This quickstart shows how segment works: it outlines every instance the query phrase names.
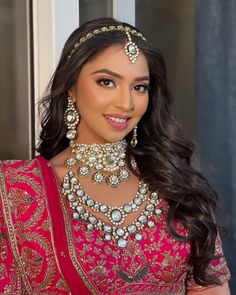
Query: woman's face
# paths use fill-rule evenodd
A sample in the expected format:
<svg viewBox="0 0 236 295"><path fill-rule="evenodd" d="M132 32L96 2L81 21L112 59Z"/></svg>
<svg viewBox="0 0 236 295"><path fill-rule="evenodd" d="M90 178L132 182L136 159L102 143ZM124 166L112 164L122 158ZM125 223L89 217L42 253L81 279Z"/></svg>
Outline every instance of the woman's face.
<svg viewBox="0 0 236 295"><path fill-rule="evenodd" d="M144 55L140 52L136 62L132 65L125 53L122 45L117 44L109 47L103 51L95 58L84 65L81 71L75 86L70 89L68 93L76 104L80 115L80 121L77 127L78 135L78 142L91 144L94 143L104 143L117 141L123 139L137 124L147 109L148 103L149 71L147 61Z"/></svg>

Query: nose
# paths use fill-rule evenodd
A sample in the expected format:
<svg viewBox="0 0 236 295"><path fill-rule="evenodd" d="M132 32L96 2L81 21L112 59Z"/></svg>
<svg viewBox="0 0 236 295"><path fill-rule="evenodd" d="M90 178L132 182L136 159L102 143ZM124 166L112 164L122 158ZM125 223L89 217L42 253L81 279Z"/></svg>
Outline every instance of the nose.
<svg viewBox="0 0 236 295"><path fill-rule="evenodd" d="M123 111L128 112L133 110L134 108L134 104L133 100L132 93L131 89L127 87L123 87L121 88L120 88L117 94L116 103L116 107L122 110Z"/></svg>

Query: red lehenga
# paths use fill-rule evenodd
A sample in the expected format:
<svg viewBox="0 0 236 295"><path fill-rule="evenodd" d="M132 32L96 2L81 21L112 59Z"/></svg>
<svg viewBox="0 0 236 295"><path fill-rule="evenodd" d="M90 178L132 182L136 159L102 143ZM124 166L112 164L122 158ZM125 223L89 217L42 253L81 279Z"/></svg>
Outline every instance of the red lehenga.
<svg viewBox="0 0 236 295"><path fill-rule="evenodd" d="M2 161L0 176L1 185L0 212L0 294L54 294L70 294L74 295L85 294L135 294L184 295L188 289L200 290L204 288L195 284L191 274L191 268L188 264L191 247L190 243L177 241L171 237L167 230L165 221L168 208L166 201L161 200L160 206L164 213L155 217L157 227L144 229L144 239L136 243L131 236L125 249L119 249L113 241L105 242L99 230L88 231L85 223L72 220L69 206L63 195L60 194L60 189L52 167L43 157L38 157L34 160L30 161ZM225 261L223 257L211 262L209 272L219 278L222 283L228 280L230 275ZM176 223L176 229L183 234L187 233L180 223ZM216 248L217 253L223 253L219 239Z"/></svg>

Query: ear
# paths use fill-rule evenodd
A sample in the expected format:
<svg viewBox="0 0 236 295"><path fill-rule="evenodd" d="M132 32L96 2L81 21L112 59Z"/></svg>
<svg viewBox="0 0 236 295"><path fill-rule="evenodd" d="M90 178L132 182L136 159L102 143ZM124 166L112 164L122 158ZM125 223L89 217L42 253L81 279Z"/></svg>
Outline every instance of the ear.
<svg viewBox="0 0 236 295"><path fill-rule="evenodd" d="M73 103L76 103L77 100L76 91L75 87L71 87L68 91L68 93L67 91L68 96L72 98Z"/></svg>

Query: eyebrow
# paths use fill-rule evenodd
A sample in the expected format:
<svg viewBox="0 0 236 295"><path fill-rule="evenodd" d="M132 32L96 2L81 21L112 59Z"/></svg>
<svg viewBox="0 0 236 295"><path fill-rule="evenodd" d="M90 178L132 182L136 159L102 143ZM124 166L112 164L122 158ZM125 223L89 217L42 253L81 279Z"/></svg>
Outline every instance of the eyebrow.
<svg viewBox="0 0 236 295"><path fill-rule="evenodd" d="M98 70L93 72L92 75L95 74L99 73L103 73L108 74L115 77L119 79L123 79L124 77L121 75L115 72L105 68ZM139 76L141 77L137 77L133 80L137 81L141 81L145 80L149 81L150 80L149 76Z"/></svg>

